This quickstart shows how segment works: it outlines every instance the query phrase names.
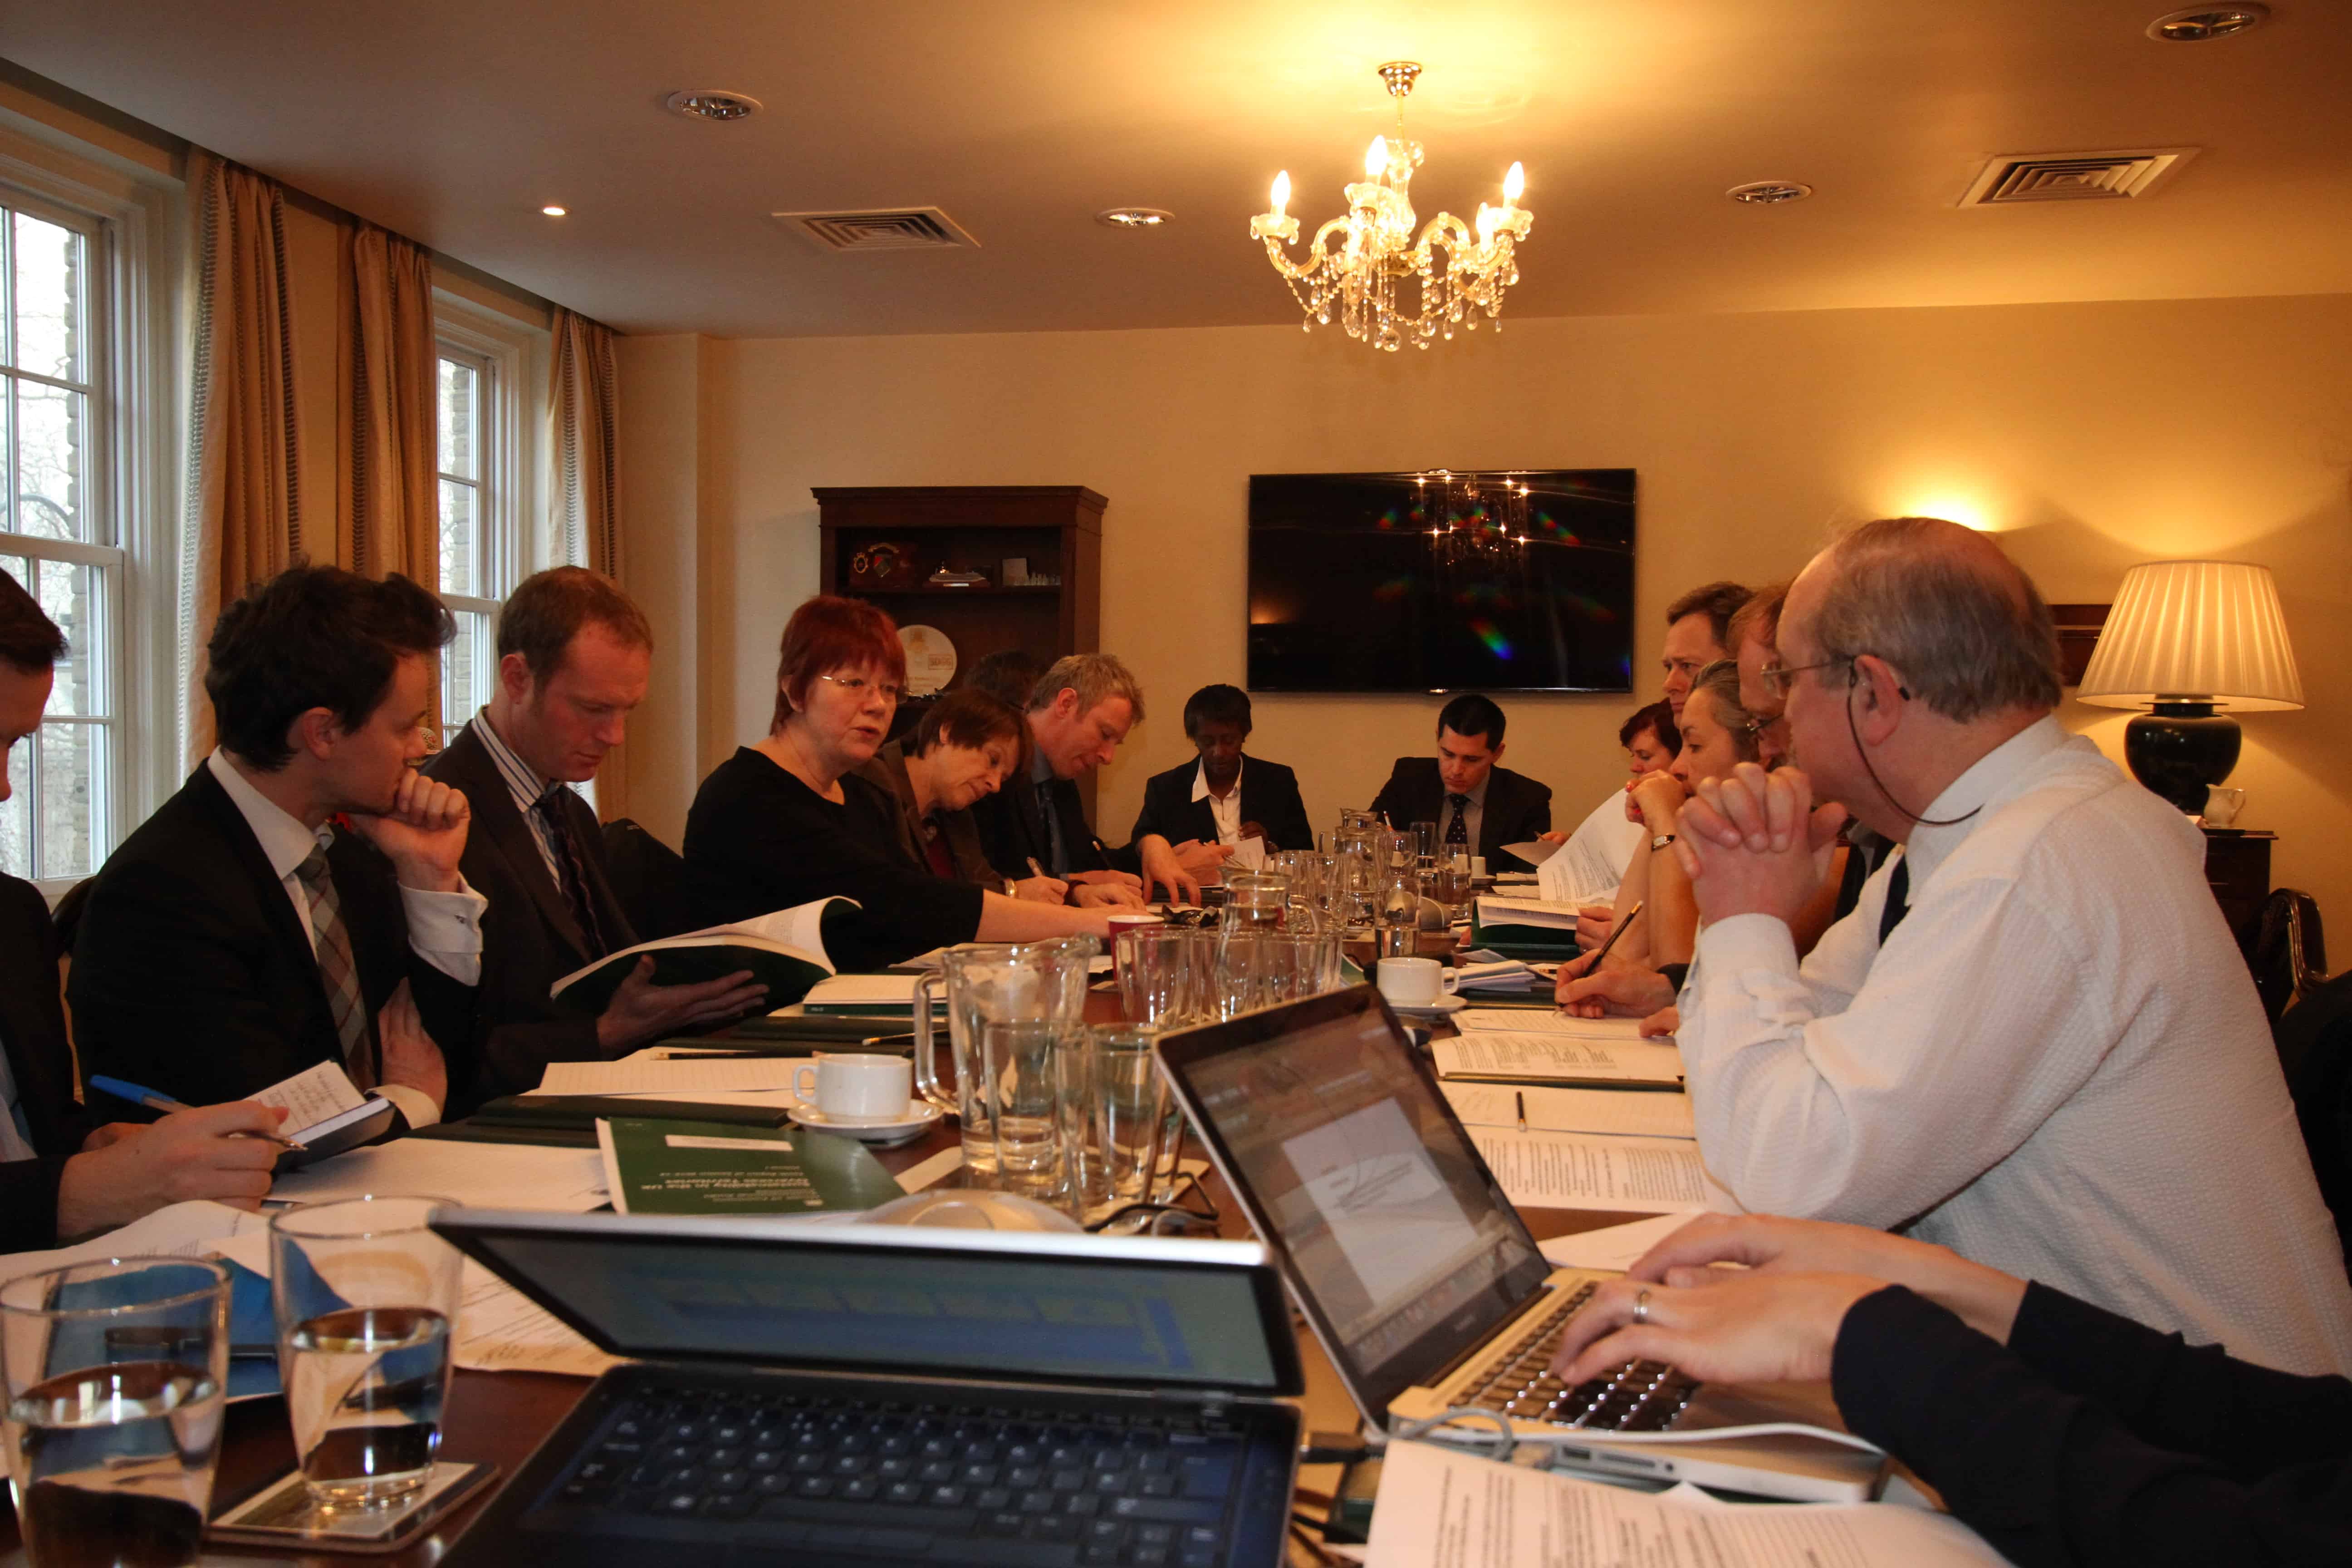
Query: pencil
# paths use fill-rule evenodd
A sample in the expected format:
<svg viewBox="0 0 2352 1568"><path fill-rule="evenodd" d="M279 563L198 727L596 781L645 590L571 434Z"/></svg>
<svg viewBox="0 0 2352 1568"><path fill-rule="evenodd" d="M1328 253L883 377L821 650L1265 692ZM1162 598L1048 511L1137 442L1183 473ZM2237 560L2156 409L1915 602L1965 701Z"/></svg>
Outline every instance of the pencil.
<svg viewBox="0 0 2352 1568"><path fill-rule="evenodd" d="M1528 1130L1528 1126L1523 1090L1515 1091L1518 1130L1523 1132Z"/></svg>

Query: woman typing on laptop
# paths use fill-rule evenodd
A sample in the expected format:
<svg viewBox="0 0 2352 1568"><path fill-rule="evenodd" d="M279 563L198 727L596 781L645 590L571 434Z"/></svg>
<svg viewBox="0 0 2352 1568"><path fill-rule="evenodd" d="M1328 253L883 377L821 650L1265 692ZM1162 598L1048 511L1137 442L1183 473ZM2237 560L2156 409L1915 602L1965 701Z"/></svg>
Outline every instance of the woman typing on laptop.
<svg viewBox="0 0 2352 1568"><path fill-rule="evenodd" d="M2352 1382L2283 1373L2197 1346L1934 1247L1863 1227L1765 1216L1704 1215L1662 1242L1570 1321L1554 1365L1570 1384L1634 1358L1657 1359L1706 1381L1828 1380L1849 1427L1902 1459L1941 1493L1946 1506L2018 1564L2319 1563L2352 1560Z"/></svg>

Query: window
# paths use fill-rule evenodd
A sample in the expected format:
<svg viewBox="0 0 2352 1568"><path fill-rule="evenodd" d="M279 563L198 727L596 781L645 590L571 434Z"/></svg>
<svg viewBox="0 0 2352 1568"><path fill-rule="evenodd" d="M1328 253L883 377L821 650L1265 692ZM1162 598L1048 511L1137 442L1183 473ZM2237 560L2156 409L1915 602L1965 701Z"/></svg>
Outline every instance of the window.
<svg viewBox="0 0 2352 1568"><path fill-rule="evenodd" d="M457 636L442 662L442 741L446 745L488 700L496 679L496 620L504 597L530 571L561 562L541 559L529 521L539 513L542 490L534 440L541 423L533 391L544 382L545 337L441 293L436 296L438 335L437 447L440 595L457 621Z"/></svg>
<svg viewBox="0 0 2352 1568"><path fill-rule="evenodd" d="M103 220L49 205L30 193L0 184L0 565L32 593L68 639L40 730L8 757L12 799L0 805L0 870L37 880L65 882L93 872L115 842L121 745L114 688L120 656L115 626L126 570L112 481L117 414L109 385L116 357L110 334L108 226Z"/></svg>

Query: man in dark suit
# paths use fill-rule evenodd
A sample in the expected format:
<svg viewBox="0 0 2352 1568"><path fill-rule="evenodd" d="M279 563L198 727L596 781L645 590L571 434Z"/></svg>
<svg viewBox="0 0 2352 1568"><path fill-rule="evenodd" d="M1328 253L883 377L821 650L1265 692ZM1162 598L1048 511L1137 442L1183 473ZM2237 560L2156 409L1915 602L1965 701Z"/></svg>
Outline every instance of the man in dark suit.
<svg viewBox="0 0 2352 1568"><path fill-rule="evenodd" d="M1502 846L1533 839L1550 828L1550 788L1499 765L1504 751L1506 719L1499 707L1484 695L1465 694L1449 701L1438 716L1436 757L1400 758L1370 808L1401 831L1415 822L1433 821L1438 824L1441 845L1485 858L1490 869L1529 869L1528 863L1503 852Z"/></svg>
<svg viewBox="0 0 2352 1568"><path fill-rule="evenodd" d="M1198 761L1170 769L1146 781L1143 805L1131 836L1137 845L1154 836L1172 845L1190 840L1234 847L1246 838L1258 838L1267 852L1314 849L1316 840L1291 768L1243 753L1253 725L1248 694L1229 684L1213 684L1196 690L1184 708L1183 729L1198 752Z"/></svg>
<svg viewBox="0 0 2352 1568"><path fill-rule="evenodd" d="M648 954L600 1015L565 1009L550 998L553 982L638 941L612 888L596 815L572 784L592 779L647 689L653 637L643 612L611 581L580 567L560 567L528 577L500 607L495 687L489 703L424 771L466 795L473 820L460 865L467 881L490 900L483 922L483 967L465 1045L481 1068L469 1094L453 1103L459 1113L491 1097L537 1088L550 1061L611 1059L664 1036L739 1016L766 995L746 973L698 985L656 986Z"/></svg>
<svg viewBox="0 0 2352 1568"><path fill-rule="evenodd" d="M220 614L208 644L205 682L219 744L178 792L114 852L91 886L68 985L85 1067L194 1104L247 1095L324 1062L340 1062L362 1089L378 1088L412 1127L438 1120L452 1084L467 1089L474 1063L462 1050L479 966L482 900L458 871L470 816L464 795L420 775L438 653L455 632L449 614L430 593L397 574L378 583L339 569L298 565L251 589Z"/></svg>
<svg viewBox="0 0 2352 1568"><path fill-rule="evenodd" d="M1108 762L1144 711L1139 682L1115 655L1093 653L1067 656L1053 664L1034 686L1024 717L1031 742L1032 766L1027 779L1016 779L973 806L989 858L999 873L1016 884L1045 877L1068 882L1068 901L1078 906L1141 905L1148 887L1165 887L1171 894L1198 900L1197 874L1223 860L1228 852L1216 846L1134 843L1116 850L1105 845L1087 824L1075 780Z"/></svg>
<svg viewBox="0 0 2352 1568"><path fill-rule="evenodd" d="M173 1113L151 1126L98 1125L75 1097L72 1059L59 994L58 945L46 900L32 884L0 874L0 1253L44 1249L72 1237L122 1225L166 1204L206 1197L250 1206L268 1190L275 1146L229 1133L275 1131L279 1113L246 1101ZM12 576L0 571L0 803L11 796L5 762L15 743L37 731L54 679L54 663L67 649L59 631Z"/></svg>

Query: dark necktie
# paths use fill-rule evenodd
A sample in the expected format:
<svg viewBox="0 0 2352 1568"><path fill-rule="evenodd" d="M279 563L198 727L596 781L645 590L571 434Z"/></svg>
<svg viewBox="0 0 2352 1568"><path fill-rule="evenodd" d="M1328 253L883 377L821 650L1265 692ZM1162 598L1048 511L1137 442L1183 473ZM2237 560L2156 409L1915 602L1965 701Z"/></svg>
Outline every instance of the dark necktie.
<svg viewBox="0 0 2352 1568"><path fill-rule="evenodd" d="M533 806L554 851L561 891L593 957L603 957L608 950L598 922L580 852L567 825L559 795L566 787L560 784L551 788Z"/></svg>
<svg viewBox="0 0 2352 1568"><path fill-rule="evenodd" d="M1907 914L1908 867L1907 854L1897 858L1890 877L1885 902L1879 921L1879 942L1882 948L1891 933Z"/></svg>
<svg viewBox="0 0 2352 1568"><path fill-rule="evenodd" d="M320 980L330 1002L345 1067L355 1086L364 1090L373 1087L376 1081L366 1015L348 931L340 913L340 905L324 849L317 847L295 869L306 895Z"/></svg>
<svg viewBox="0 0 2352 1568"><path fill-rule="evenodd" d="M1466 810L1469 804L1469 796L1464 794L1448 794L1445 798L1453 811L1444 833L1444 843L1450 849L1458 848L1467 850L1469 842L1466 820Z"/></svg>
<svg viewBox="0 0 2352 1568"><path fill-rule="evenodd" d="M1054 877L1063 877L1066 872L1069 863L1065 851L1054 790L1054 781L1049 779L1036 784L1036 799L1045 850L1045 868Z"/></svg>

